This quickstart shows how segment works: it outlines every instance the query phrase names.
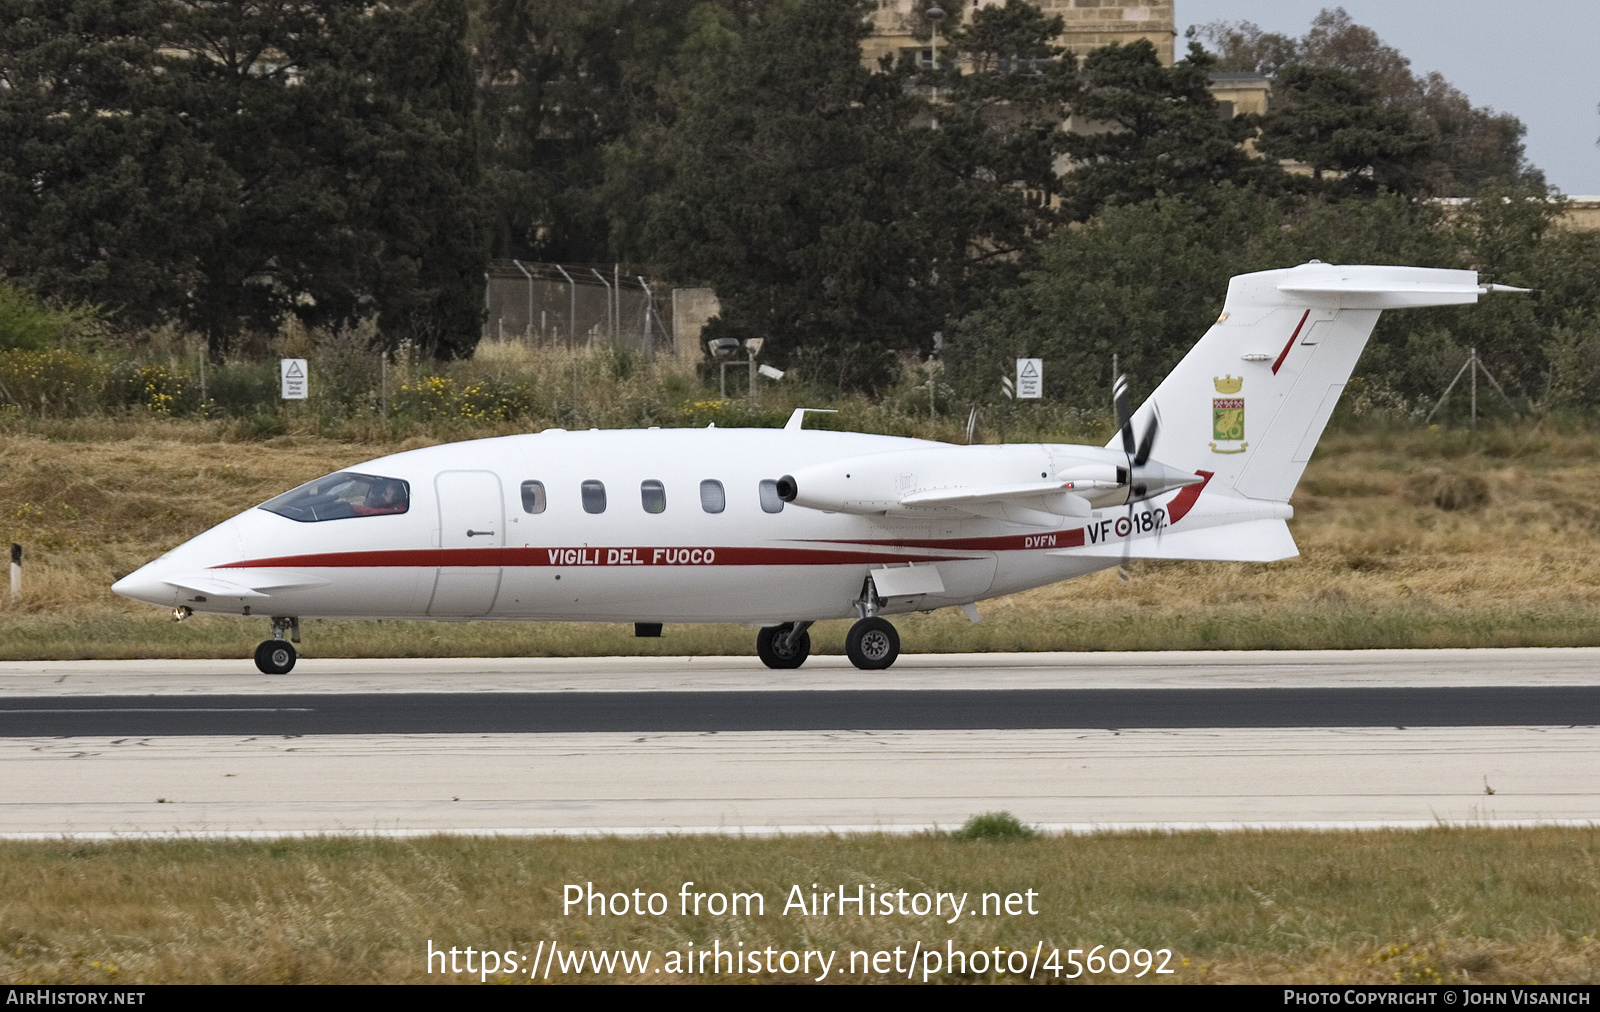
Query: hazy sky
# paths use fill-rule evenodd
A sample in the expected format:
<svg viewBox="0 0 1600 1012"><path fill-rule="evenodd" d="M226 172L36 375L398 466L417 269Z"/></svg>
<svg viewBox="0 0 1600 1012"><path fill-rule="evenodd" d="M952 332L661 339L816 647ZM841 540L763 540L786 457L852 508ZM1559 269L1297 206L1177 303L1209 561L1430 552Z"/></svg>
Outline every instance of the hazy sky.
<svg viewBox="0 0 1600 1012"><path fill-rule="evenodd" d="M1186 46L1182 34L1189 25L1249 19L1267 30L1298 37L1304 34L1318 10L1342 5L1356 23L1372 28L1382 40L1410 59L1412 72L1422 75L1435 70L1470 97L1473 104L1515 114L1527 127L1525 143L1529 160L1544 171L1549 181L1568 195L1600 195L1600 113L1600 1L1579 0L1346 0L1342 4L1317 0L1175 0L1180 54Z"/></svg>

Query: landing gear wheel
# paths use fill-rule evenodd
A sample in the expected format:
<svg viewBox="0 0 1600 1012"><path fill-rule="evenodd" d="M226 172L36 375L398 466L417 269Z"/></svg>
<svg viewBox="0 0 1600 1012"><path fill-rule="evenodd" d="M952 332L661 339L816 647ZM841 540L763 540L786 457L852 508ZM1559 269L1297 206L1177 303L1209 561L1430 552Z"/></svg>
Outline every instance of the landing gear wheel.
<svg viewBox="0 0 1600 1012"><path fill-rule="evenodd" d="M254 658L257 667L263 674L285 674L291 671L297 659L297 653L291 643L285 640L275 639L262 642L256 649Z"/></svg>
<svg viewBox="0 0 1600 1012"><path fill-rule="evenodd" d="M785 645L785 641L793 627L792 622L777 626L760 628L757 638L757 653L764 664L770 668L782 670L799 668L809 656L810 644L808 631L802 630Z"/></svg>
<svg viewBox="0 0 1600 1012"><path fill-rule="evenodd" d="M859 670L880 670L889 668L897 659L900 649L898 634L892 625L881 617L863 618L855 623L848 632L846 640L846 651L850 660Z"/></svg>

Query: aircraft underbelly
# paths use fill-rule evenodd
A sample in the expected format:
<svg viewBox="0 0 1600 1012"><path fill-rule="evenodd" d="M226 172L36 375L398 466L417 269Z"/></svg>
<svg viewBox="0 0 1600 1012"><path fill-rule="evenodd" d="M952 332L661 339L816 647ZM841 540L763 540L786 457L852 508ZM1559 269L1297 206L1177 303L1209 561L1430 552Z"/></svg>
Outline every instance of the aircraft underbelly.
<svg viewBox="0 0 1600 1012"><path fill-rule="evenodd" d="M498 618L682 622L760 622L848 614L864 577L862 566L731 566L626 568L601 566L564 568L559 579L546 567L507 567L494 615Z"/></svg>
<svg viewBox="0 0 1600 1012"><path fill-rule="evenodd" d="M352 568L323 570L319 573L331 582L328 586L310 590L270 594L275 604L271 609L254 608L256 615L268 610L276 614L293 614L307 617L350 618L417 616L424 610L434 595L436 569L429 567L386 567L358 569Z"/></svg>
<svg viewBox="0 0 1600 1012"><path fill-rule="evenodd" d="M1052 556L1036 552L1008 552L1003 554L987 596L997 597L1032 589L1095 572L1118 564L1118 560L1113 559L1067 556Z"/></svg>

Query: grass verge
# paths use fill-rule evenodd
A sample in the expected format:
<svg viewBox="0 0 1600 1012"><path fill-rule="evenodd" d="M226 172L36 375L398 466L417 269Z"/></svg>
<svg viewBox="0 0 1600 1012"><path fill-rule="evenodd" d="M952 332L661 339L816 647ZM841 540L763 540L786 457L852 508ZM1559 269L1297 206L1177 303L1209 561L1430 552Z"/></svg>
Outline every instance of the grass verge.
<svg viewBox="0 0 1600 1012"><path fill-rule="evenodd" d="M973 627L952 611L897 619L906 651L1093 650L1600 645L1600 434L1534 429L1338 432L1325 436L1293 500L1299 558L1266 564L1135 562L1127 584L1110 572L984 603L982 624ZM0 539L20 541L27 554L24 599L14 604L0 598L0 659L123 657L247 657L265 632L265 622L202 617L174 626L161 611L111 595L112 580L218 522L306 479L419 442L350 441L300 433L255 444L236 442L216 423L91 419L0 431ZM307 656L751 654L754 631L742 627L673 625L660 640L632 638L631 627L551 624L308 622ZM818 652L841 652L846 622L822 624L812 634Z"/></svg>
<svg viewBox="0 0 1600 1012"><path fill-rule="evenodd" d="M327 838L275 841L48 842L0 844L0 978L7 982L155 983L160 982L478 982L479 974L427 973L426 946L517 952L525 963L543 941L567 950L652 950L652 968L663 968L669 951L803 949L837 952L831 982L906 979L895 971L844 973L851 952L938 950L1050 950L1171 949L1173 974L1145 981L1193 983L1596 982L1600 973L1600 829L1439 829L1418 832L1121 834L956 840L945 835L752 838L730 848L725 838L700 836L637 839ZM808 896L815 889L929 892L1035 894L1036 915L943 916L782 913L793 884ZM590 884L603 893L662 893L668 910L663 915L562 913L564 886ZM666 982L804 979L808 974L761 970L741 973L563 972L558 964L549 979ZM682 914L679 904L684 881L696 892L761 892L764 913ZM1027 975L968 968L930 979L1019 981ZM1083 980L1128 980L1128 974L1086 974ZM501 973L490 981L526 982L530 975Z"/></svg>

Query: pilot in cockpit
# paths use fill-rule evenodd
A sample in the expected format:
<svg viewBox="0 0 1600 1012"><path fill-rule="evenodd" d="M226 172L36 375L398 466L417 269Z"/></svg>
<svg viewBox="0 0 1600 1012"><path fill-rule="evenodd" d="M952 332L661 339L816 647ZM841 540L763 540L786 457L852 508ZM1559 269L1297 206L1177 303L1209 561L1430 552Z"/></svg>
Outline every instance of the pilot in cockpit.
<svg viewBox="0 0 1600 1012"><path fill-rule="evenodd" d="M406 491L402 482L389 479L380 479L373 482L362 502L352 504L352 513L357 516L366 516L405 513L408 506Z"/></svg>

